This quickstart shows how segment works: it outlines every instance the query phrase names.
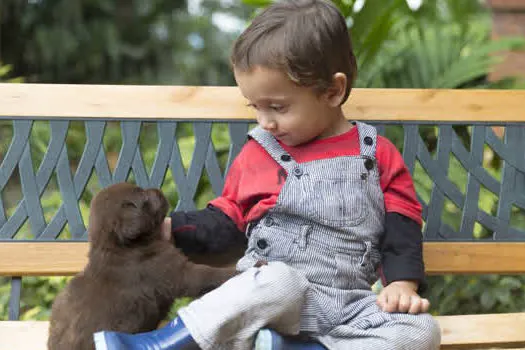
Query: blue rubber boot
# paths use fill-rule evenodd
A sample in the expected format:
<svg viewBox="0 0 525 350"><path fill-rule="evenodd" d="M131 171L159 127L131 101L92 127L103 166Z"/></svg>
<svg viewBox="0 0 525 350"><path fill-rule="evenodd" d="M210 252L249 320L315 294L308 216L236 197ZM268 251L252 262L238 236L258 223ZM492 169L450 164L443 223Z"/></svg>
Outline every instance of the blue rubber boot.
<svg viewBox="0 0 525 350"><path fill-rule="evenodd" d="M254 350L327 350L322 344L312 341L303 341L290 337L281 336L280 334L270 329L263 329L258 332L256 337Z"/></svg>
<svg viewBox="0 0 525 350"><path fill-rule="evenodd" d="M185 326L181 319L177 317L164 327L150 332L134 334L130 334L118 332L102 331L94 334L95 349L98 350L198 350L200 349Z"/></svg>

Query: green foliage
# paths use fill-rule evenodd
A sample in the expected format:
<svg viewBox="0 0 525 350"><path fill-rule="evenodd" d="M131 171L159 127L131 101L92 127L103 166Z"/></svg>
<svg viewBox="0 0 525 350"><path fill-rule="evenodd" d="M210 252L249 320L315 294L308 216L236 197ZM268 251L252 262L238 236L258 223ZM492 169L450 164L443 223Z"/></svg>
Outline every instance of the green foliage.
<svg viewBox="0 0 525 350"><path fill-rule="evenodd" d="M428 88L455 88L473 86L481 88L480 82L502 58L495 53L523 48L525 43L524 38L507 38L494 41L488 41L485 33L486 24L484 20L472 21L465 33L460 25L455 24L443 25L428 25L423 28L407 28L399 32L396 36L396 41L386 46L382 55L377 57L376 64L371 71L365 73L359 82L366 87Z"/></svg>
<svg viewBox="0 0 525 350"><path fill-rule="evenodd" d="M223 4L217 1L202 1L200 14L189 14L186 0L119 1L115 0L47 0L33 1L3 0L0 4L0 23L2 27L0 34L0 51L4 60L13 64L14 72L32 82L71 83L117 83L140 84L163 83L192 85L209 84L233 84L233 79L229 72L228 49L234 34L220 31L211 20L212 11L243 15L245 10L242 6Z"/></svg>
<svg viewBox="0 0 525 350"><path fill-rule="evenodd" d="M3 64L0 60L0 82L5 83L20 83L24 80L20 77L12 77L13 66L9 64Z"/></svg>
<svg viewBox="0 0 525 350"><path fill-rule="evenodd" d="M498 54L504 51L523 49L525 45L525 39L521 37L504 38L490 41L490 16L486 9L477 1L457 1L451 0L425 1L417 11L412 11L404 0L367 0L362 8L356 10L354 0L333 0L347 19L349 24L359 69L356 87L390 88L456 88L470 86L480 87L484 78L501 58ZM250 5L261 4L261 1L243 0ZM263 1L261 6L265 6L272 1Z"/></svg>
<svg viewBox="0 0 525 350"><path fill-rule="evenodd" d="M70 277L50 277L46 278L36 277L24 277L22 285L21 312L21 320L48 320L50 315L52 302L57 294L64 288Z"/></svg>
<svg viewBox="0 0 525 350"><path fill-rule="evenodd" d="M435 276L429 277L428 281L430 287L426 295L430 301L433 307L433 313L438 314L453 314L488 313L495 313L516 312L525 311L525 276L509 276L493 275L471 276L445 275L447 276Z"/></svg>
<svg viewBox="0 0 525 350"><path fill-rule="evenodd" d="M20 307L21 313L20 320L48 320L50 315L52 303L55 297L65 286L70 277L49 277L45 278L39 277L24 277L22 280L22 288L21 303ZM8 305L10 293L10 278L0 278L0 320L7 320L8 310Z"/></svg>
<svg viewBox="0 0 525 350"><path fill-rule="evenodd" d="M172 306L172 307L167 317L168 320L170 320L176 317L177 315L177 313L180 308L185 306L189 304L192 300L192 298L184 297L186 298L181 298L176 300Z"/></svg>
<svg viewBox="0 0 525 350"><path fill-rule="evenodd" d="M8 310L8 306L10 295L10 278L0 277L0 320L7 320Z"/></svg>

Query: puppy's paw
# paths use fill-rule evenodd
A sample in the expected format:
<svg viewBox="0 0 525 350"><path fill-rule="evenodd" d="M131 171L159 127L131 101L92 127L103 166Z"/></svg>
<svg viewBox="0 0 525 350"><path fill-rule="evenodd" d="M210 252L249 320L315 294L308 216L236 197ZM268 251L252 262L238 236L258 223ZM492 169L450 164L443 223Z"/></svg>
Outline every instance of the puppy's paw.
<svg viewBox="0 0 525 350"><path fill-rule="evenodd" d="M268 265L268 262L264 260L259 260L255 263L254 267L258 267L257 268L264 266L262 265Z"/></svg>

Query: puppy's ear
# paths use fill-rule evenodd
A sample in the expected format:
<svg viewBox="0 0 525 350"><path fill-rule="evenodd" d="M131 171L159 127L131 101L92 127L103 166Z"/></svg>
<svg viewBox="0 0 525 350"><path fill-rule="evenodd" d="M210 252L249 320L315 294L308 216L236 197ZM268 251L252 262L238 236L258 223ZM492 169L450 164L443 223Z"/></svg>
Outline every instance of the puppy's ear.
<svg viewBox="0 0 525 350"><path fill-rule="evenodd" d="M145 213L142 202L138 203L133 201L124 201L118 216L115 221L114 230L120 242L124 244L128 244L140 238L142 234L148 234L153 228L153 224L150 217Z"/></svg>

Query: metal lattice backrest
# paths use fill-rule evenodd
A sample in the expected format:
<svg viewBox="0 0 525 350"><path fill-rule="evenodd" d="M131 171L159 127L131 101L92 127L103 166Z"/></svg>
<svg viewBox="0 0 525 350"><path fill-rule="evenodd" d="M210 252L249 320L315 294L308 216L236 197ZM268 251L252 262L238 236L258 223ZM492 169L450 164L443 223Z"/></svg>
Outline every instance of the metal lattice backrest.
<svg viewBox="0 0 525 350"><path fill-rule="evenodd" d="M143 187L155 187L163 189L178 210L194 209L221 192L228 166L239 151L245 141L250 122L231 121L214 123L205 121L181 122L159 120L154 122L102 120L73 121L67 120L34 121L17 119L13 121L1 121L4 135L2 142L8 149L0 153L0 190L4 199L0 199L0 240L20 239L49 240L62 239L85 240L87 207L92 194L102 187L121 181L133 181ZM424 208L425 240L525 240L525 190L524 126L512 124L494 127L489 124L462 125L447 123L375 123L381 134L388 136L402 151L404 159L414 178L419 198ZM13 203L13 188L19 186L18 203ZM71 148L77 148L77 161L72 153Z"/></svg>
<svg viewBox="0 0 525 350"><path fill-rule="evenodd" d="M153 187L162 188L167 176L173 179L176 186L177 203L176 208L182 210L194 209L198 185L205 169L214 193L219 194L223 187L225 168L221 169L212 140L212 123L206 122L194 123L191 150L191 164L185 168L183 160L190 154L181 150L177 137L178 126L185 123L160 121L156 123L143 123L139 121L85 121L80 128L86 135L79 135L78 121L75 131L71 126L71 122L67 120L40 121L14 120L12 124L12 139L6 152L0 153L0 191L9 192L19 185L21 192L20 199L15 208L8 208L0 198L0 239L22 239L53 240L59 238L67 223L70 234L65 238L86 240L86 228L81 208L96 190L123 181L132 181L145 188ZM232 123L227 126L230 138L225 145L229 148L227 164L237 154L245 140L249 123ZM49 143L39 146L44 149L39 164L35 165L35 146L31 135L35 128L49 135ZM120 143L117 157L105 149L104 139L115 129L121 132L111 141ZM61 204L56 208L47 208L54 213L46 212L45 202L50 193L45 190L50 187L56 187L50 191L58 192ZM147 170L144 151L141 147L140 139L153 140L156 144L147 151L155 157ZM77 165L74 157L68 155L68 135L72 144L82 150ZM2 127L9 128L11 123L5 120ZM8 181L15 179L15 184L9 188ZM30 227L30 233L23 225L27 221ZM13 213L6 216L6 211Z"/></svg>
<svg viewBox="0 0 525 350"><path fill-rule="evenodd" d="M510 124L503 126L478 123L467 125L445 123L435 124L413 124L405 123L403 127L404 142L403 147L403 157L414 178L419 199L423 206L423 217L425 221L424 235L426 241L448 241L452 240L465 241L482 239L500 241L525 240L525 176L525 150L525 129L523 125Z"/></svg>

